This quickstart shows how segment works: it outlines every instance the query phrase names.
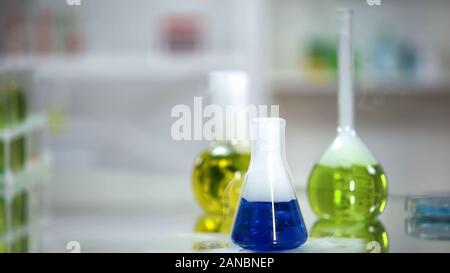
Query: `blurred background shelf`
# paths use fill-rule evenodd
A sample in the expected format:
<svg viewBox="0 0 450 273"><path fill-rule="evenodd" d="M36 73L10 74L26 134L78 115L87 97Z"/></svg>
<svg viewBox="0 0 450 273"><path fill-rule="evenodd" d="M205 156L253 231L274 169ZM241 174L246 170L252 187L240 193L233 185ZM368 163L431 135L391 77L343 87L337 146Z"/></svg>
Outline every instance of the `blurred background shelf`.
<svg viewBox="0 0 450 273"><path fill-rule="evenodd" d="M96 81L100 82L111 81L139 81L157 84L168 84L178 81L182 82L205 81L208 72L215 69L232 69L243 65L237 65L239 57L235 55L215 55L211 54L202 56L169 57L153 56L147 54L125 55L106 55L57 56L46 58L18 57L0 58L0 71L27 69L33 70L37 79L58 81L63 80ZM439 77L402 78L383 80L378 77L364 75L362 80L357 83L356 92L368 94L409 94L413 95L422 94L436 95L450 93L450 79L444 75L450 75L450 71L447 73L441 72ZM337 86L337 79L332 76L325 75L316 79L306 76L307 72L293 69L272 69L267 76L273 94L308 95L319 95L336 94Z"/></svg>
<svg viewBox="0 0 450 273"><path fill-rule="evenodd" d="M383 81L375 78L366 77L355 85L355 92L360 95L390 95L429 95L450 94L450 79L443 77L439 80L437 79L419 79L409 80L400 78L396 80ZM269 75L271 87L274 95L336 95L338 86L337 79L330 77L315 81L303 75L307 73L296 70L273 70Z"/></svg>
<svg viewBox="0 0 450 273"><path fill-rule="evenodd" d="M212 54L196 56L167 57L142 53L133 55L125 54L121 55L117 54L99 54L68 56L63 55L59 56L45 57L36 58L30 57L5 58L0 61L0 71L28 68L33 70L37 79L52 80L75 80L108 81L124 80L131 81L136 80L159 83L169 83L175 81L190 81L193 79L204 79L209 71L220 68L225 69L235 67L237 62L232 60L240 59L233 55L216 55Z"/></svg>

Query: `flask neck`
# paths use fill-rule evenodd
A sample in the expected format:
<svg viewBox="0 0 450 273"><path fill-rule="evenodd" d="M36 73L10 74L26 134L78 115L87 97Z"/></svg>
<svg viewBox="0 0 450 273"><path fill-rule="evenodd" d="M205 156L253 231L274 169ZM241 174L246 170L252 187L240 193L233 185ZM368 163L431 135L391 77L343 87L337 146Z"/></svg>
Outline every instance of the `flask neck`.
<svg viewBox="0 0 450 273"><path fill-rule="evenodd" d="M252 121L252 149L251 162L246 176L245 185L242 195L245 200L265 202L287 202L296 198L292 182L292 177L286 160L285 151L285 120L280 118L259 118Z"/></svg>
<svg viewBox="0 0 450 273"><path fill-rule="evenodd" d="M271 168L274 166L280 166L285 164L285 122L283 119L273 118L265 118L263 119L256 119L253 125L252 158L252 164L257 165L262 163L264 168Z"/></svg>
<svg viewBox="0 0 450 273"><path fill-rule="evenodd" d="M338 122L340 128L348 130L353 129L354 125L354 59L352 37L352 10L342 9L338 13L338 55L339 63L338 67L339 73L339 82L338 105L339 112L338 113L339 118Z"/></svg>

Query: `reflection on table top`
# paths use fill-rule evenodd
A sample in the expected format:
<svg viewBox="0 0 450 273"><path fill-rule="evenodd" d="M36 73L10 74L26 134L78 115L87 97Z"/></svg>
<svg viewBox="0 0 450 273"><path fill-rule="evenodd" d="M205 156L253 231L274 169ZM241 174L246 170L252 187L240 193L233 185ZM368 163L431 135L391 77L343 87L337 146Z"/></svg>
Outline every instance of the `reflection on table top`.
<svg viewBox="0 0 450 273"><path fill-rule="evenodd" d="M82 211L57 214L43 232L43 238L42 251L67 252L66 245L69 241L79 241L82 252L238 252L243 251L231 243L227 234L217 233L193 232L207 228L214 230L217 219L203 214L194 202L187 202L181 205L163 204L159 207L155 207L139 212L122 211L118 210L110 211ZM317 220L310 208L304 192L299 192L298 196L303 215L308 228L310 238L307 243L291 252L450 252L450 240L431 240L421 238L408 219L404 207L404 197L398 196L390 196L386 210L378 220L369 223L337 224L322 220ZM448 222L445 228L449 228Z"/></svg>

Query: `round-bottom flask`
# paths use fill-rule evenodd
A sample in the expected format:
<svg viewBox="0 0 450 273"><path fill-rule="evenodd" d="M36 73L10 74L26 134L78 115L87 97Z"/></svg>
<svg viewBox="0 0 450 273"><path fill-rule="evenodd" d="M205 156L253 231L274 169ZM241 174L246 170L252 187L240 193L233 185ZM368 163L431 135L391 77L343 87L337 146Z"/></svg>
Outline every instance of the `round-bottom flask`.
<svg viewBox="0 0 450 273"><path fill-rule="evenodd" d="M322 157L314 167L309 178L308 189L308 195L311 206L313 210L320 218L341 220L356 221L373 219L385 210L387 198L387 180L383 170L354 131L346 131L344 132L339 132L337 137Z"/></svg>
<svg viewBox="0 0 450 273"><path fill-rule="evenodd" d="M201 153L195 161L192 176L194 196L199 204L207 213L218 214L222 215L224 208L224 200L237 200L240 193L240 188L231 192L231 183L242 178L245 174L249 165L250 157L250 153L244 150L240 150L235 146L230 143L213 142L211 148ZM233 207L234 210L238 202L227 203L226 204Z"/></svg>

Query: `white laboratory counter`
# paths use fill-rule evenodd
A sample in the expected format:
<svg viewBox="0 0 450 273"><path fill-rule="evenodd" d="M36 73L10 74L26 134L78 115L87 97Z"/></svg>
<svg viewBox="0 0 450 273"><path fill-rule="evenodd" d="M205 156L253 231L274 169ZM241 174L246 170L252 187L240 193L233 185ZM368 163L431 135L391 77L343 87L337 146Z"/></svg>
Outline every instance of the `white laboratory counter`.
<svg viewBox="0 0 450 273"><path fill-rule="evenodd" d="M53 202L49 222L42 228L40 250L46 252L70 252L66 245L72 241L78 242L82 252L194 252L199 251L222 252L236 252L243 251L229 243L229 235L214 233L198 233L192 232L197 220L203 213L193 200L188 177L160 176L141 174L130 174L106 172L87 172L62 172L56 174L51 193ZM381 243L381 251L398 252L450 252L450 241L422 239L408 234L412 227L407 228L407 215L404 208L404 196L390 196L387 207L377 223L370 225L363 231L359 228L349 229L318 223L310 208L304 191L299 191L298 196L302 212L310 234L314 236L306 244L291 252L378 252L377 242L373 245L367 243L375 238Z"/></svg>

